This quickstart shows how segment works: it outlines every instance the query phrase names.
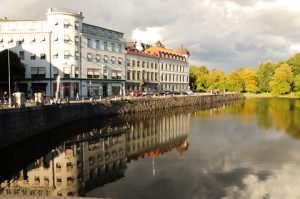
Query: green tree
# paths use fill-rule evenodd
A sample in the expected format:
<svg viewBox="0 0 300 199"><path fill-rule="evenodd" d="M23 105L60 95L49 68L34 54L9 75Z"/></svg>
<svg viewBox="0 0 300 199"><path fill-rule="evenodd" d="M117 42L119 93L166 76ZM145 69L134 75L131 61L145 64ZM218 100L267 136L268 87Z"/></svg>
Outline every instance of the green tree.
<svg viewBox="0 0 300 199"><path fill-rule="evenodd" d="M191 66L190 69L190 84L192 89L201 90L205 90L207 89L206 84L207 86L208 77L208 73L209 73L208 69L204 66L197 67L195 66Z"/></svg>
<svg viewBox="0 0 300 199"><path fill-rule="evenodd" d="M24 78L25 76L25 70L26 70L24 65L20 60L17 54L11 51L9 52L10 62L10 71L11 81L13 81L15 82L20 80ZM5 51L0 52L0 81L7 84L8 80L8 50L3 50Z"/></svg>
<svg viewBox="0 0 300 199"><path fill-rule="evenodd" d="M258 84L257 82L256 71L252 68L242 68L239 73L240 78L243 80L244 84L244 91L252 93L256 93L258 89L257 84Z"/></svg>
<svg viewBox="0 0 300 199"><path fill-rule="evenodd" d="M297 74L294 78L294 91L300 91L300 74Z"/></svg>
<svg viewBox="0 0 300 199"><path fill-rule="evenodd" d="M293 80L293 74L291 68L288 64L284 63L279 66L280 67L276 69L274 74L269 84L271 90L273 95L275 96L278 95L288 93L291 91L291 84Z"/></svg>
<svg viewBox="0 0 300 199"><path fill-rule="evenodd" d="M296 75L300 74L300 53L298 53L294 55L287 60L287 62L291 67L292 72L295 77Z"/></svg>
<svg viewBox="0 0 300 199"><path fill-rule="evenodd" d="M257 72L258 90L261 92L268 92L270 91L269 86L269 82L270 82L275 70L275 65L270 61L266 61L268 62L264 62L259 65Z"/></svg>
<svg viewBox="0 0 300 199"><path fill-rule="evenodd" d="M213 69L209 71L208 82L207 86L208 88L209 89L225 89L225 74L223 70L219 69Z"/></svg>
<svg viewBox="0 0 300 199"><path fill-rule="evenodd" d="M238 72L234 71L230 73L226 78L226 87L229 91L238 92L242 92L244 89L244 85L243 80L240 76Z"/></svg>

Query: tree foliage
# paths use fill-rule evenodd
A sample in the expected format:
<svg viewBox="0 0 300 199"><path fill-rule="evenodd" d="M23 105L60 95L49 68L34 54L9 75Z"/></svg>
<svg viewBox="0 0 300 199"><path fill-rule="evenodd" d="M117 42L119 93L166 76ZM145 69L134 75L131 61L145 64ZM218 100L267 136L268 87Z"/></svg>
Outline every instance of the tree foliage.
<svg viewBox="0 0 300 199"><path fill-rule="evenodd" d="M234 71L230 73L226 78L226 86L227 90L234 92L242 92L244 89L244 84L243 79L242 79L237 71Z"/></svg>
<svg viewBox="0 0 300 199"><path fill-rule="evenodd" d="M23 79L25 76L25 70L26 70L24 65L20 60L17 54L11 51L9 52L10 62L10 71L11 81L17 81ZM0 52L0 81L3 82L8 82L8 50L3 50L5 51Z"/></svg>
<svg viewBox="0 0 300 199"><path fill-rule="evenodd" d="M291 67L292 72L295 77L296 75L300 74L300 53L298 53L294 55L287 60L287 65L288 63Z"/></svg>
<svg viewBox="0 0 300 199"><path fill-rule="evenodd" d="M274 74L269 84L271 90L273 95L278 95L288 93L291 91L291 84L293 81L293 75L291 67L287 64L285 63L278 66L280 67L276 69Z"/></svg>
<svg viewBox="0 0 300 199"><path fill-rule="evenodd" d="M208 84L207 85L209 90L214 89L223 89L221 90L225 89L225 74L223 70L219 69L213 69L209 71L208 82Z"/></svg>
<svg viewBox="0 0 300 199"><path fill-rule="evenodd" d="M208 69L204 66L197 67L195 66L191 66L190 69L190 85L192 89L197 90L201 90L203 91L207 89L208 73L209 73Z"/></svg>
<svg viewBox="0 0 300 199"><path fill-rule="evenodd" d="M239 73L240 77L243 81L244 85L244 90L245 92L256 93L258 89L257 85L258 85L257 81L256 72L253 68L245 68L247 69L242 68Z"/></svg>
<svg viewBox="0 0 300 199"><path fill-rule="evenodd" d="M261 63L258 67L257 73L258 89L261 92L268 92L270 91L269 86L269 82L270 82L275 70L275 65L270 61L265 62Z"/></svg>

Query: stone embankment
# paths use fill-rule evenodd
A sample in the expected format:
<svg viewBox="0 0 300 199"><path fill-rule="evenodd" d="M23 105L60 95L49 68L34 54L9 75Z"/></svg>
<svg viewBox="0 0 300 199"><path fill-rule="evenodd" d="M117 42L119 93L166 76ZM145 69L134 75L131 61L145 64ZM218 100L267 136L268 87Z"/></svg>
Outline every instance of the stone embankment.
<svg viewBox="0 0 300 199"><path fill-rule="evenodd" d="M61 126L67 123L85 118L131 113L136 113L146 111L152 111L168 109L176 107L189 106L197 106L221 102L244 99L244 96L240 94L227 94L225 95L209 95L189 96L167 97L144 98L140 98L118 101L105 101L105 100L93 102L67 104L60 106L42 106L30 107L19 109L5 109L0 111L0 149L11 144L19 142L28 138Z"/></svg>

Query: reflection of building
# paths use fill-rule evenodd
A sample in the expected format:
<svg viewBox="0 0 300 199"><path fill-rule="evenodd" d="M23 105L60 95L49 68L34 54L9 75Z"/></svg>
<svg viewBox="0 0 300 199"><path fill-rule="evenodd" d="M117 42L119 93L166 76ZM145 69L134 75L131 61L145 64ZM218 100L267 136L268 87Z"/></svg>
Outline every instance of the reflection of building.
<svg viewBox="0 0 300 199"><path fill-rule="evenodd" d="M57 87L56 82L56 76L61 76L61 84L59 90L61 97L74 97L78 93L83 96L92 95L121 95L125 80L124 50L123 33L83 23L83 13L74 11L61 9L48 9L46 20L0 20L0 51L8 48L17 53L22 61L26 66L26 72L25 79L20 89L31 94L38 91L44 92L49 96L53 96Z"/></svg>
<svg viewBox="0 0 300 199"><path fill-rule="evenodd" d="M66 149L62 148L60 149L56 149L49 153L44 157L39 159L20 172L18 176L11 180L1 183L1 191L3 195L20 195L43 196L68 196L77 195L77 172L77 158L72 149Z"/></svg>
<svg viewBox="0 0 300 199"><path fill-rule="evenodd" d="M172 150L176 148L180 154L187 150L187 140L189 129L189 122L190 114L179 114L168 116L142 120L120 127L107 127L82 134L72 139L67 141L61 146L53 150L43 157L34 162L12 179L1 183L0 193L3 195L20 195L43 196L63 196L82 195L86 192L103 185L118 180L124 176L126 165L130 160L148 156L154 158L164 153Z"/></svg>

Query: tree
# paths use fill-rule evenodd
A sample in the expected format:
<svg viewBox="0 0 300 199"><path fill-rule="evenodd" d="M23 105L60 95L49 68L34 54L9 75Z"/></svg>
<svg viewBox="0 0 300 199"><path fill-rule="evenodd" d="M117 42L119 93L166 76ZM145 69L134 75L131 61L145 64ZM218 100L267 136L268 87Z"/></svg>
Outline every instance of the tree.
<svg viewBox="0 0 300 199"><path fill-rule="evenodd" d="M190 84L192 89L201 90L206 90L207 87L206 87L208 79L208 73L209 73L208 69L204 66L199 67L193 66L191 66L190 69Z"/></svg>
<svg viewBox="0 0 300 199"><path fill-rule="evenodd" d="M208 89L225 89L225 74L223 70L217 69L213 69L209 71L208 83L207 85Z"/></svg>
<svg viewBox="0 0 300 199"><path fill-rule="evenodd" d="M287 64L289 64L291 67L293 75L295 76L299 74L300 74L300 53L298 53L294 55L288 59Z"/></svg>
<svg viewBox="0 0 300 199"><path fill-rule="evenodd" d="M252 93L257 92L257 79L255 70L252 68L245 68L247 69L242 68L239 73L240 78L243 80L244 84L244 91Z"/></svg>
<svg viewBox="0 0 300 199"><path fill-rule="evenodd" d="M288 93L291 91L291 84L293 80L293 74L291 68L288 64L284 63L279 66L280 67L276 69L274 74L269 84L271 90L273 95L278 95Z"/></svg>
<svg viewBox="0 0 300 199"><path fill-rule="evenodd" d="M275 65L270 61L266 61L268 62L264 62L259 65L257 72L258 90L261 92L268 92L270 91L269 86L269 82L270 82L275 70Z"/></svg>
<svg viewBox="0 0 300 199"><path fill-rule="evenodd" d="M294 91L300 91L300 74L297 74L294 78Z"/></svg>
<svg viewBox="0 0 300 199"><path fill-rule="evenodd" d="M17 54L11 51L9 52L10 62L10 77L12 82L18 81L24 78L25 76L25 66L20 60ZM6 83L7 85L8 79L8 50L3 50L5 51L0 52L0 82L2 83Z"/></svg>
<svg viewBox="0 0 300 199"><path fill-rule="evenodd" d="M230 91L236 92L240 92L244 90L243 81L238 72L234 71L230 73L226 78L226 88Z"/></svg>

